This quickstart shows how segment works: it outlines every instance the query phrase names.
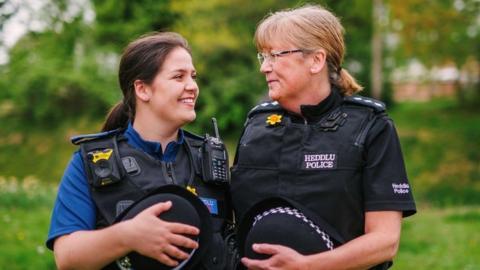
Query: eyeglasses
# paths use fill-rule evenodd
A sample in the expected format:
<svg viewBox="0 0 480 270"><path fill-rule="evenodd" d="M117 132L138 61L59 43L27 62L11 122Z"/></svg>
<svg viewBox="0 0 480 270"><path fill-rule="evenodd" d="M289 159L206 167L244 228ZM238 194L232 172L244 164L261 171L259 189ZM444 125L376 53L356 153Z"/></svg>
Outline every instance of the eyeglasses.
<svg viewBox="0 0 480 270"><path fill-rule="evenodd" d="M303 49L294 49L292 50L288 50L275 52L265 53L257 53L257 58L261 66L265 61L269 60L271 63L275 62L278 57L282 57L293 53L301 52L303 53L307 51Z"/></svg>

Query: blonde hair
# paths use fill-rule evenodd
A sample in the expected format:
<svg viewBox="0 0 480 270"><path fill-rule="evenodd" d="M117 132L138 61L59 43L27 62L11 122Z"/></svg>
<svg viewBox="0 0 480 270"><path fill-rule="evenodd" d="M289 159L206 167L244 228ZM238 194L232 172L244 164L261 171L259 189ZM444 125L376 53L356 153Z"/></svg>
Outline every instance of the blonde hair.
<svg viewBox="0 0 480 270"><path fill-rule="evenodd" d="M280 39L288 44L298 46L302 49L312 51L322 48L326 51L327 59L326 59L330 81L333 85L337 86L343 95L351 95L363 89L348 71L341 67L345 51L345 46L343 37L344 29L339 20L333 13L318 5L306 5L299 8L282 10L268 15L259 23L255 33L255 43L259 51L270 48L272 43Z"/></svg>

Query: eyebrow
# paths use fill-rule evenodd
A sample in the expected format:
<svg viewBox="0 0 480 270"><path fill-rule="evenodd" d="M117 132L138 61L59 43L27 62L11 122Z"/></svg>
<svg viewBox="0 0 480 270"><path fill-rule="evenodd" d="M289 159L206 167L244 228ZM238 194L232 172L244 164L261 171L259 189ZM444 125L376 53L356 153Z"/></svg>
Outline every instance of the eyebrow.
<svg viewBox="0 0 480 270"><path fill-rule="evenodd" d="M170 73L174 73L178 72L185 73L190 73L192 71L194 73L196 73L196 71L197 70L193 69L191 71L187 69L179 68L181 69L175 69L168 72Z"/></svg>

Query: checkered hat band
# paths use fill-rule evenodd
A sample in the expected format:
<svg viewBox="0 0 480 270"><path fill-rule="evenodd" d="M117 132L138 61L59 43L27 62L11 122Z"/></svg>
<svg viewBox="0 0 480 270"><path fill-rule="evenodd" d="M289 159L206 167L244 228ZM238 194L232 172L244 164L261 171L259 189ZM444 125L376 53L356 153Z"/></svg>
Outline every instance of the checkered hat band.
<svg viewBox="0 0 480 270"><path fill-rule="evenodd" d="M269 215L274 214L280 213L281 214L285 214L296 217L310 226L315 232L319 234L329 250L333 250L333 243L331 240L329 235L322 230L302 213L298 210L294 208L288 207L275 207L277 208L272 208L260 214L256 215L253 222L252 227L259 221L263 218Z"/></svg>

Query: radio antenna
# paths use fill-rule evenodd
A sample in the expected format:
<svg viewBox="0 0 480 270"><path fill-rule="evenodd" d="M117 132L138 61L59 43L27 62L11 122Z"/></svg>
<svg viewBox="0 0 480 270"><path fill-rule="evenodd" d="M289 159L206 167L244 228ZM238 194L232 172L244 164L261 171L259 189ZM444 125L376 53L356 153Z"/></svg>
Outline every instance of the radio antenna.
<svg viewBox="0 0 480 270"><path fill-rule="evenodd" d="M212 122L214 130L214 133L216 138L220 138L218 128L217 121L215 117L212 117Z"/></svg>

